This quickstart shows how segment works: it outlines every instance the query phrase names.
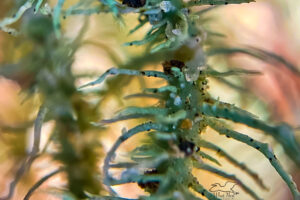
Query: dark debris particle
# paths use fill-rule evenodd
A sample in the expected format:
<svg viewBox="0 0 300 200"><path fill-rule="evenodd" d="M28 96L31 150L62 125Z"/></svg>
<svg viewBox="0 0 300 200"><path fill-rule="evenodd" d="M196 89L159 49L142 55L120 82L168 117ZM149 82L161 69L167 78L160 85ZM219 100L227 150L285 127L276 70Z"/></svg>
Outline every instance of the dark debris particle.
<svg viewBox="0 0 300 200"><path fill-rule="evenodd" d="M195 150L195 144L192 142L182 139L180 139L179 144L178 146L181 151L185 153L186 156L188 156L192 155L194 150Z"/></svg>
<svg viewBox="0 0 300 200"><path fill-rule="evenodd" d="M159 187L160 182L158 181L139 181L137 185L143 189L145 189L145 191L147 191L151 193L155 193ZM144 172L145 175L149 175L158 174L158 173L157 169L151 169L153 170L148 170Z"/></svg>
<svg viewBox="0 0 300 200"><path fill-rule="evenodd" d="M171 61L166 61L162 63L163 69L165 74L171 74L172 71L171 70L172 67L176 67L180 69L182 72L182 68L183 69L185 65L184 62L176 60L169 60Z"/></svg>
<svg viewBox="0 0 300 200"><path fill-rule="evenodd" d="M126 6L134 8L139 8L144 6L146 2L146 0L123 0L122 4L124 5L128 5Z"/></svg>
<svg viewBox="0 0 300 200"><path fill-rule="evenodd" d="M120 139L123 143L127 138L125 136L121 136Z"/></svg>

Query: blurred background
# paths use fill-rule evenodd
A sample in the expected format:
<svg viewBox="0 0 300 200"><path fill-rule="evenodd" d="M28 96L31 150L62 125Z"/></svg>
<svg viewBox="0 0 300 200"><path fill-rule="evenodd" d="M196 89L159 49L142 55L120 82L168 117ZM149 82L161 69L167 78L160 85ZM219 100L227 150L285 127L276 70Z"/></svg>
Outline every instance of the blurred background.
<svg viewBox="0 0 300 200"><path fill-rule="evenodd" d="M238 53L225 56L218 56L208 60L209 64L217 69L240 68L260 71L263 75L236 77L223 80L210 80L210 93L215 97L219 97L223 101L233 103L253 113L265 121L285 122L295 127L300 127L300 76L276 60L267 60L267 62ZM300 61L300 1L290 0L257 0L256 3L222 6L207 13L207 17L213 20L205 26L211 30L224 34L224 37L216 38L216 43L220 40L220 47L224 44L234 47L241 47L250 46L263 49L281 56L300 70ZM16 135L10 133L9 127L17 125L26 127L26 122L34 119L38 107L34 96L22 103L26 97L21 91L22 85L0 76L0 126L5 127L0 129L0 197L7 193L9 184L13 177L19 160L23 159L32 144L32 129L26 132L21 131ZM140 31L128 37L127 33L137 23L134 19L138 16L132 15L125 17L126 26L121 26L109 15L102 14L90 17L88 30L85 37L90 43L81 48L76 54L73 70L75 74L86 73L100 74L118 62L125 62L130 56L139 54L140 48L122 46L123 43L143 36L144 32ZM231 153L240 161L244 162L261 176L271 191L263 191L258 188L251 179L222 159L226 171L237 174L243 180L257 191L264 199L281 200L287 200L291 198L288 188L266 159L261 154L246 146L221 136L210 130L203 136L216 143ZM114 112L128 105L154 105L156 101L123 100L122 97L139 91L144 85L155 84L161 84L151 79L143 80L135 78L127 86L122 89L122 96L111 96L103 101L101 108L102 118L109 118L113 116ZM48 158L44 158L36 161L30 171L18 185L13 199L17 200L22 198L30 186L44 174L52 170L57 165ZM27 49L22 40L0 31L0 63L9 63L18 60ZM261 141L270 143L282 164L292 175L295 181L300 185L300 172L283 152L282 148L269 137L247 127L235 124L235 129L247 134ZM47 182L33 195L32 199L62 199L54 195L55 187L64 186L65 175L57 175ZM119 135L124 127L129 128L135 125L134 121L129 123L118 123L102 132L100 137L106 152ZM82 17L71 17L64 20L63 24L67 37L74 37L80 28ZM198 175L200 183L209 188L215 183L224 184L226 180L218 178L210 174L198 170L194 173ZM117 187L123 196L133 198L144 192L134 184ZM145 136L141 135L123 145L119 155L125 156L127 151L133 149L136 141L141 141ZM8 11L12 6L9 0L1 0L0 5L0 17L11 15ZM50 121L43 126L43 138L47 138L54 123ZM238 188L239 194L234 197L235 200L251 199ZM78 85L85 83L90 78L83 78L78 81ZM146 68L152 68L160 69L160 66L146 66ZM300 129L295 135L300 140ZM232 84L240 87L236 90L232 88ZM112 59L111 54L116 56Z"/></svg>

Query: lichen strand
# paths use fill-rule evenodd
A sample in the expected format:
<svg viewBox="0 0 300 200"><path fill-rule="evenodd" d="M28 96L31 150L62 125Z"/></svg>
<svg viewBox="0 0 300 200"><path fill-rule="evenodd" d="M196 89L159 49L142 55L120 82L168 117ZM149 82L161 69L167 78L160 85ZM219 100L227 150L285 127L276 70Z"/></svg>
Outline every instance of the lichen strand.
<svg viewBox="0 0 300 200"><path fill-rule="evenodd" d="M96 139L92 140L88 139L95 130L95 127L91 126L90 121L95 120L98 115L95 106L85 101L82 95L77 92L75 84L75 76L72 72L71 67L74 60L74 54L79 47L81 42L81 35L71 40L65 38L57 39L54 36L54 29L48 26L48 31L41 31L41 27L32 28L34 25L43 27L52 24L50 19L43 16L36 16L32 15L30 23L24 25L27 31L26 39L32 40L32 50L26 54L10 72L15 75L18 71L24 71L31 74L31 82L28 86L23 88L23 92L27 92L29 95L33 93L38 93L40 98L40 102L43 106L37 116L35 124L34 143L34 147L25 162L19 169L15 178L9 188L9 195L0 199L10 199L18 182L22 176L26 172L37 157L42 157L49 156L60 163L61 167L57 172L64 172L67 176L67 180L66 189L73 195L75 199L81 199L86 197L86 192L93 193L99 193L103 188L96 177L99 173L99 169L97 165L99 156L99 144ZM39 149L41 133L41 128L45 118L56 123L47 144L55 143L55 149L49 153L45 148L43 151ZM46 179L57 173L51 173L41 178L29 191L25 198L28 199L34 190Z"/></svg>
<svg viewBox="0 0 300 200"><path fill-rule="evenodd" d="M185 67L178 61L172 60L163 63L164 72L167 77L167 86L163 86L163 88L174 86L174 90L160 90L160 88L150 90L147 92L155 94L160 92L161 98L166 102L157 107L148 107L140 108L136 107L123 111L112 120L104 120L108 122L130 119L132 115L135 118L151 118L153 121L149 124L141 125L142 129L138 126L123 134L118 141L108 153L104 170L107 185L123 184L129 182L135 182L146 191L150 193L150 196L143 196L142 199L165 199L174 198L174 194L180 193L183 197L192 195L191 189L210 199L219 199L202 187L191 173L192 169L196 168L208 171L218 176L235 181L247 193L254 199L258 200L261 199L253 190L234 175L212 166L211 163L220 164L217 159L201 151L200 147L204 147L215 150L223 156L230 162L241 169L252 178L253 178L262 189L268 189L255 172L248 168L245 164L241 163L217 146L201 139L200 134L205 131L206 126L211 126L215 129L214 120L210 118L205 107L208 103L217 103L207 92L207 77L202 71L196 81L188 81L185 77ZM147 143L138 147L130 153L131 159L135 162L130 165L124 170L120 180L111 177L109 170L110 166L116 151L123 142L138 133L151 130L155 130L149 134L149 139ZM298 192L294 184L287 173L283 171L281 166L273 160L271 163L288 185L295 198L298 198ZM249 138L249 142L244 140L242 134L238 135L234 135L230 132L227 136L252 146L256 144L267 157L271 153L264 150L262 144ZM231 107L231 112L236 113L248 113L237 108L233 108L231 104L226 104L227 107ZM221 108L224 107L224 103L215 104Z"/></svg>

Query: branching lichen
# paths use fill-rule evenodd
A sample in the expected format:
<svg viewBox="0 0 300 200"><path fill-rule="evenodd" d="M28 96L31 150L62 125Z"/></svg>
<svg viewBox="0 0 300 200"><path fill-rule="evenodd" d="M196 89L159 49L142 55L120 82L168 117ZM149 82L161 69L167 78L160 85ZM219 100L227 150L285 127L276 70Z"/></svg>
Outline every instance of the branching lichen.
<svg viewBox="0 0 300 200"><path fill-rule="evenodd" d="M218 199L206 190L198 188L203 188L195 179L192 174L192 168L199 168L213 173L227 179L233 180L240 185L243 190L255 199L261 199L256 193L233 174L229 174L208 164L205 164L203 159L198 155L202 153L200 147L205 147L213 149L225 156L228 160L243 170L253 178L263 189L267 189L263 182L259 179L257 174L243 164L236 161L233 157L226 153L217 146L201 139L200 134L205 131L207 126L211 127L221 134L251 146L263 153L289 187L295 199L299 199L299 193L294 182L288 174L284 171L273 152L268 145L255 140L248 136L226 128L218 118L222 117L226 119L245 124L254 128L261 129L273 133L278 128L272 128L265 123L257 119L251 114L232 105L218 101L212 98L204 88L206 87L206 73L201 73L196 81L188 81L185 77L184 67L179 68L174 65L169 72L167 69L170 62L166 62L164 68L168 87L175 87L171 90L161 90L158 88L146 91L154 94L161 93L160 100L163 102L160 107L130 108L120 112L115 118L108 120L104 120L103 123L108 123L135 118L148 118L154 121L150 122L138 126L124 133L120 137L108 153L105 160L104 167L105 184L109 185L122 184L130 182L137 182L140 186L143 182L143 188L151 194L149 198L155 197L159 199L162 194L168 198L175 198L173 195L177 192L181 193L183 196L190 195L189 188L193 189L210 199ZM124 142L137 133L151 130L155 130L150 135L151 139L147 144L137 147L132 153L131 159L137 161L137 163L125 166L126 178L117 180L109 174L110 163L115 156L117 148ZM157 162L153 162L162 154L167 155ZM216 159L209 158L208 160L219 163ZM128 71L129 76L136 71ZM289 146L293 145L295 140L292 140ZM111 193L117 195L111 188ZM149 197L143 197L144 200ZM143 70L139 74L143 74Z"/></svg>

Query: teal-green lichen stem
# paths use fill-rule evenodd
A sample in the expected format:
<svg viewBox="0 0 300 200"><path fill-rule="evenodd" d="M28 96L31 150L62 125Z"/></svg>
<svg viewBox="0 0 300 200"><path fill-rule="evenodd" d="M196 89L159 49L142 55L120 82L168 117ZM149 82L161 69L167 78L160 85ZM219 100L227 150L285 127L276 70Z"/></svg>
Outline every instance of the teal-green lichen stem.
<svg viewBox="0 0 300 200"><path fill-rule="evenodd" d="M274 168L286 183L290 190L293 195L294 199L298 199L300 198L300 194L298 190L296 185L289 174L285 172L281 165L274 154L271 148L268 144L260 142L248 136L243 134L226 128L220 125L220 123L216 120L211 118L207 118L208 124L208 125L222 135L226 135L228 137L232 138L248 145L256 149L262 153L269 161Z"/></svg>

